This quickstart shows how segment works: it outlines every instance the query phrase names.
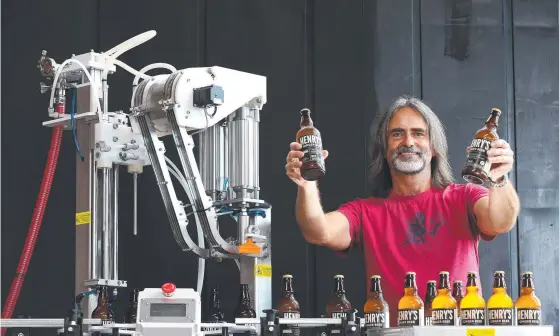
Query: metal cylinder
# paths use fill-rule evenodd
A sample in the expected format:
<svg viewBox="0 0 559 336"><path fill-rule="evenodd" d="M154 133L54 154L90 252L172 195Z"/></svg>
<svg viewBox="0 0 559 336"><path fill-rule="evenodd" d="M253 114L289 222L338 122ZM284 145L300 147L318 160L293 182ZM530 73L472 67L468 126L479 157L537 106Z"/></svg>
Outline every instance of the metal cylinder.
<svg viewBox="0 0 559 336"><path fill-rule="evenodd" d="M230 154L229 161L230 181L229 179L230 186L236 194L236 198L244 198L253 197L252 193L256 187L255 183L257 172L257 158L255 155L258 141L255 132L258 128L258 122L256 121L254 112L245 107L237 110L230 120L229 125L229 136Z"/></svg>
<svg viewBox="0 0 559 336"><path fill-rule="evenodd" d="M227 122L223 121L207 129L199 135L200 161L200 172L203 184L206 190L206 194L214 200L226 198L224 193L227 189L226 184L226 180L228 176L228 166L227 162L228 150Z"/></svg>
<svg viewBox="0 0 559 336"><path fill-rule="evenodd" d="M107 168L102 168L96 170L96 209L95 238L93 247L91 260L96 262L92 266L92 279L98 279L117 280L116 271L117 263L115 262L117 258L116 241L118 238L115 220L117 209L115 209L116 201L115 196L118 189L115 182L115 176L118 181L118 173L112 168Z"/></svg>

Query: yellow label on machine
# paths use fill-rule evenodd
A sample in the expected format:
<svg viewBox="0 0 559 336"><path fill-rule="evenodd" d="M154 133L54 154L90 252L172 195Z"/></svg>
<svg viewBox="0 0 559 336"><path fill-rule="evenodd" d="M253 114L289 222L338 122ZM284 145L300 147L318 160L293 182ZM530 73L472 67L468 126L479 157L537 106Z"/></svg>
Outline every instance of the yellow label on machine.
<svg viewBox="0 0 559 336"><path fill-rule="evenodd" d="M90 224L91 220L91 213L89 210L87 211L76 213L76 225Z"/></svg>
<svg viewBox="0 0 559 336"><path fill-rule="evenodd" d="M270 278L272 277L272 269L271 265L263 264L256 264L255 267L255 276Z"/></svg>
<svg viewBox="0 0 559 336"><path fill-rule="evenodd" d="M466 336L495 336L495 329L493 328L467 328L466 332Z"/></svg>

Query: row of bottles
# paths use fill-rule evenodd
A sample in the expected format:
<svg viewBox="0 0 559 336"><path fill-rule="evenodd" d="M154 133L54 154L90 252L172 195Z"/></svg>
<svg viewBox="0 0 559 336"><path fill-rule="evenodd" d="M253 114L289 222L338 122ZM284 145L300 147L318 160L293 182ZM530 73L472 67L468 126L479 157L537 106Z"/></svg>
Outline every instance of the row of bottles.
<svg viewBox="0 0 559 336"><path fill-rule="evenodd" d="M477 326L490 325L494 326L501 325L541 325L541 303L535 294L533 275L530 271L522 273L521 292L515 303L508 294L504 271L496 271L494 275L493 292L486 305L485 299L479 294L479 287L476 272L469 272L466 288L466 295L462 294L460 282L455 282L451 293L449 282L449 273L443 270L439 275L439 282L435 293L436 282L432 280L428 282L425 304L417 294L417 289L414 272L408 272L406 276L404 295L398 303L398 326L421 326L425 325L442 326L458 325Z"/></svg>
<svg viewBox="0 0 559 336"><path fill-rule="evenodd" d="M97 305L91 314L91 318L97 318L101 319L103 323L112 323L117 322L112 304L116 298L116 294L114 292L112 298L110 298L108 293L109 291L107 286L99 286L97 290ZM124 319L124 323L136 323L137 308L138 300L138 295L141 289L135 288L131 292L127 311Z"/></svg>

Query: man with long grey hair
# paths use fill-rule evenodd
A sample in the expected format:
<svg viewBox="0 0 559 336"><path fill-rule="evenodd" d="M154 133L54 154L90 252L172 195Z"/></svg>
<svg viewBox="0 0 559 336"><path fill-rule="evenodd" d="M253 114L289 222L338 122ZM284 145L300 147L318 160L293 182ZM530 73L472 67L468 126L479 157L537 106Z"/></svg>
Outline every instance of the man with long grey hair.
<svg viewBox="0 0 559 336"><path fill-rule="evenodd" d="M454 184L448 156L448 147L443 125L434 112L419 98L403 96L396 99L390 108L378 117L371 147L372 159L369 176L372 187L372 197L358 198L341 205L337 210L325 213L321 206L317 184L303 179L300 174L302 153L299 143L292 143L287 157L286 174L298 187L296 206L296 218L305 239L310 243L328 247L343 254L357 245L363 248L366 265L367 280L374 274L382 276L383 295L390 307L390 326L397 326L399 322L408 324L416 322L398 320L412 314L397 315L397 307L403 292L403 284L407 272L415 272L419 295L423 296L428 280L437 279L440 271L449 271L451 279L466 282L468 271L479 272L478 246L480 239L491 240L500 234L508 232L513 227L518 215L520 205L517 193L506 177L514 163L514 155L508 143L501 139L493 142L487 153L491 164L489 188L469 183L465 184ZM326 149L323 154L325 158L329 155Z"/></svg>

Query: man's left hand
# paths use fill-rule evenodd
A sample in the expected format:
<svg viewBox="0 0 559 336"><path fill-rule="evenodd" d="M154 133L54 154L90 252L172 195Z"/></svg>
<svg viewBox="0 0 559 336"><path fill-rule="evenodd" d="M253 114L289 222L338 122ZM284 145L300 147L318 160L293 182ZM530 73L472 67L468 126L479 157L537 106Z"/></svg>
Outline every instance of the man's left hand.
<svg viewBox="0 0 559 336"><path fill-rule="evenodd" d="M488 160L492 165L489 175L492 181L497 181L506 174L510 172L513 166L514 160L514 153L507 142L503 139L499 139L492 142L491 147L487 152Z"/></svg>

